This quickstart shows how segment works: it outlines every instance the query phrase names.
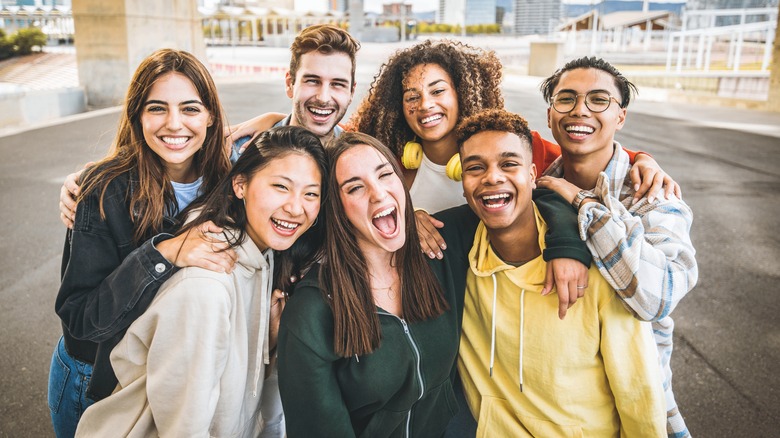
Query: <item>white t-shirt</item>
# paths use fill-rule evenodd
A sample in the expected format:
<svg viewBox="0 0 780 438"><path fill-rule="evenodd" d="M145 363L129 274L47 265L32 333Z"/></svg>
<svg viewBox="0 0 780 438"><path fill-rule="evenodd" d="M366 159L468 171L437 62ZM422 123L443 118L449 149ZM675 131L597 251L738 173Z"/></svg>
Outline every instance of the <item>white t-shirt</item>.
<svg viewBox="0 0 780 438"><path fill-rule="evenodd" d="M466 203L461 182L451 180L446 176L446 165L438 165L434 163L423 153L422 162L418 170L410 191L412 201L414 208L421 208L432 214L453 207L461 205Z"/></svg>

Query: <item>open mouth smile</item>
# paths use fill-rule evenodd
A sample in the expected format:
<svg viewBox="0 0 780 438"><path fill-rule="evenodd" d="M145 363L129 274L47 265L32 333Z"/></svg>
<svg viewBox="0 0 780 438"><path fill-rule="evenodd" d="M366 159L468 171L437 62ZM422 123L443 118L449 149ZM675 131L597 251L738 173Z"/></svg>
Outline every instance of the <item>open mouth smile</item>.
<svg viewBox="0 0 780 438"><path fill-rule="evenodd" d="M190 137L179 137L163 136L159 137L165 145L173 149L176 149L183 145L189 141Z"/></svg>
<svg viewBox="0 0 780 438"><path fill-rule="evenodd" d="M383 235L389 237L393 235L398 230L397 215L397 210L395 206L392 206L381 211L373 216L372 223L377 230Z"/></svg>
<svg viewBox="0 0 780 438"><path fill-rule="evenodd" d="M584 125L568 125L564 127L566 132L570 135L574 137L584 137L594 133L595 129L592 127Z"/></svg>
<svg viewBox="0 0 780 438"><path fill-rule="evenodd" d="M501 193L499 194L489 195L485 195L480 198L482 204L485 208L490 209L496 209L501 208L509 204L512 198L512 195L505 193Z"/></svg>
<svg viewBox="0 0 780 438"><path fill-rule="evenodd" d="M422 118L420 121L421 124L425 125L442 119L444 115L440 114L435 114L430 116Z"/></svg>
<svg viewBox="0 0 780 438"><path fill-rule="evenodd" d="M297 229L301 226L301 224L277 219L272 217L271 220L275 230L281 234L286 235L290 235L294 234Z"/></svg>

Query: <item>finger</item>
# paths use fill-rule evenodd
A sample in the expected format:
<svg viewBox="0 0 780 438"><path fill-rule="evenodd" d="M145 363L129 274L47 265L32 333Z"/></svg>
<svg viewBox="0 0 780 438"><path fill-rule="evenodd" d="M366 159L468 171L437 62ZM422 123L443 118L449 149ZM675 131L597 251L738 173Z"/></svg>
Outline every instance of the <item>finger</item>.
<svg viewBox="0 0 780 438"><path fill-rule="evenodd" d="M556 284L558 289L559 307L558 315L561 320L565 318L569 304L569 291L568 284L565 282L561 284Z"/></svg>
<svg viewBox="0 0 780 438"><path fill-rule="evenodd" d="M652 195L647 191L652 187L656 172L654 171L648 171L643 174L641 185L640 183L639 188L635 194L634 199L638 201L638 200L647 195ZM652 199L648 199L648 201L652 202Z"/></svg>
<svg viewBox="0 0 780 438"><path fill-rule="evenodd" d="M73 229L74 222L67 216L61 212L60 215L61 222L69 229Z"/></svg>
<svg viewBox="0 0 780 438"><path fill-rule="evenodd" d="M546 275L545 277L544 286L541 292L541 296L545 296L547 295L552 291L554 279L554 273L552 263L547 263Z"/></svg>
<svg viewBox="0 0 780 438"><path fill-rule="evenodd" d="M651 203L655 199L655 195L662 192L663 185L664 183L665 173L659 172L655 174L651 188L649 190L649 195L648 199Z"/></svg>
<svg viewBox="0 0 780 438"><path fill-rule="evenodd" d="M630 180L632 181L634 190L638 193L640 185L642 179L641 176L639 169L641 169L637 166L632 166L629 173Z"/></svg>
<svg viewBox="0 0 780 438"><path fill-rule="evenodd" d="M679 199L682 199L680 186L669 176L667 175L664 179L665 196L667 200L673 196L675 196Z"/></svg>
<svg viewBox="0 0 780 438"><path fill-rule="evenodd" d="M579 294L579 290L578 285L575 278L575 280L572 280L569 284L569 299L568 308L571 308L576 302L580 295Z"/></svg>
<svg viewBox="0 0 780 438"><path fill-rule="evenodd" d="M199 230L203 233L221 233L223 230L223 228L216 225L211 221L207 221L199 226Z"/></svg>
<svg viewBox="0 0 780 438"><path fill-rule="evenodd" d="M442 228L444 227L444 223L430 215L426 215L430 223L436 228Z"/></svg>
<svg viewBox="0 0 780 438"><path fill-rule="evenodd" d="M437 258L438 249L435 240L430 240L425 236L420 236L420 245L423 252L425 254L431 259Z"/></svg>
<svg viewBox="0 0 780 438"><path fill-rule="evenodd" d="M80 187L78 183L78 178L79 180L80 173L74 173L67 176L63 184L64 188L66 189L69 194L69 196L74 198L78 196L80 192Z"/></svg>
<svg viewBox="0 0 780 438"><path fill-rule="evenodd" d="M585 287L578 290L578 296L580 297L584 296L589 286L589 278L587 269L583 269L579 274L577 280L577 284Z"/></svg>
<svg viewBox="0 0 780 438"><path fill-rule="evenodd" d="M197 267L208 270L213 272L222 273L227 273L225 266L208 258L203 257L195 260L188 260L188 262L185 266Z"/></svg>

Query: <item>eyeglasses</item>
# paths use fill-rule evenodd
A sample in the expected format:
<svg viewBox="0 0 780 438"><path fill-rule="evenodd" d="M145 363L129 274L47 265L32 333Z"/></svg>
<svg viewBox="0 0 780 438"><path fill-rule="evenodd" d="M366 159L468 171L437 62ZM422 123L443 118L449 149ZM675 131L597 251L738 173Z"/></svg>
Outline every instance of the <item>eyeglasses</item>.
<svg viewBox="0 0 780 438"><path fill-rule="evenodd" d="M609 107L613 99L620 105L618 99L612 96L607 92L598 90L594 90L587 93L581 93L579 94L568 91L563 91L552 96L551 105L558 113L569 113L575 108L579 96L585 96L585 105L591 112L600 113L606 111Z"/></svg>

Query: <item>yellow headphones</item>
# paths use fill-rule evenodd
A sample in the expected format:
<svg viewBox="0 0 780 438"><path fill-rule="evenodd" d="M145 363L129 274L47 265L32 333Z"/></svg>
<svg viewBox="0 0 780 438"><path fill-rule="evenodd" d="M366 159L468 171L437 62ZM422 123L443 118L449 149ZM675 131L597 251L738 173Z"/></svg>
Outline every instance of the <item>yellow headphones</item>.
<svg viewBox="0 0 780 438"><path fill-rule="evenodd" d="M401 160L402 165L407 169L411 170L418 169L422 161L423 152L421 144L416 141L416 139L405 144ZM461 181L462 177L462 169L459 154L457 153L451 157L446 166L446 174L449 179L456 181Z"/></svg>

